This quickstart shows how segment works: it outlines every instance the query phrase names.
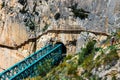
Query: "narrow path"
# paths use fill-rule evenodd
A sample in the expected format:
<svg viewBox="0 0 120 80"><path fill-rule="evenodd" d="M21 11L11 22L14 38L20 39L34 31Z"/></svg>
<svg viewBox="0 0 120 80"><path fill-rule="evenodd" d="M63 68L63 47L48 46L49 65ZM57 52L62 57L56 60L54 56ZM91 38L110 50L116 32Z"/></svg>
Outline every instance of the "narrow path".
<svg viewBox="0 0 120 80"><path fill-rule="evenodd" d="M66 33L79 34L82 32L88 32L92 33L96 35L99 35L110 36L110 35L104 32L100 32L87 30L87 31L83 29L66 29L68 30L64 29L57 29L59 30L55 29L57 30L48 30L45 32L39 35L35 38L35 37L29 39L23 43L22 43L19 45L17 45L13 47L14 46L9 46L0 44L0 47L7 48L11 49L16 50L19 48L20 48L25 45L28 44L30 43L28 42L33 42L35 40L40 38L40 37L49 33L58 33L56 34L62 33Z"/></svg>

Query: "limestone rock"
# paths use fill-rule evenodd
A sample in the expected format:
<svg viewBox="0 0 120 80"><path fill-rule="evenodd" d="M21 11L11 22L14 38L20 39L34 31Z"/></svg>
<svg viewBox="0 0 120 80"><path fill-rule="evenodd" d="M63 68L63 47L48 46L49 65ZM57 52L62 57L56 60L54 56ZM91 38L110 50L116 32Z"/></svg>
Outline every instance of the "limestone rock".
<svg viewBox="0 0 120 80"><path fill-rule="evenodd" d="M9 17L7 18L2 30L0 31L2 32L0 36L0 41L1 39L0 44L10 46L17 47L15 46L22 44L20 43L24 43L27 39L28 41L28 35L25 29L24 28L23 26L22 28L23 25L16 22L12 22L12 21Z"/></svg>
<svg viewBox="0 0 120 80"><path fill-rule="evenodd" d="M73 28L77 29L81 27L85 30L88 30L101 32L105 32L109 33L116 32L116 29L120 28L120 0L0 0L0 45L4 45L14 47L23 43L29 39L30 37L31 39L30 35L37 35L42 33L42 29L45 28L46 23L50 26L45 30L56 29L73 29ZM84 45L85 44L86 44L88 38L96 38L94 39L101 43L98 45L103 47L107 44L103 45L102 44L106 39L108 37L104 36L97 36L91 33L89 34L86 32L81 32L81 33L77 35L71 34L72 33L67 34L61 33L63 34L56 34L58 35L56 38L55 34L47 34L41 37L37 41L37 49L39 49L49 43L47 43L51 38L55 38L55 41L59 41L64 43L66 45L68 44L67 48L69 53L70 52L79 52ZM6 60L8 58L11 62L8 64L6 63L10 61L8 61L4 63L4 64L0 62L1 66L6 68L19 60L14 57L18 54L23 54L19 52L28 53L29 49L33 46L34 42L33 41L33 45L31 41L31 43L28 43L28 46L24 45L24 49L22 46L22 48L18 50L14 50L6 49L4 50L0 47L2 55L1 53L0 55L3 56L2 61ZM75 5L73 4L78 3L77 9L82 9L89 12L88 16L89 17L85 19L81 19L78 17L74 17L74 14L71 9L70 6ZM57 21L54 17L56 13L59 13L60 15L59 19ZM11 56L9 52L14 53L15 56ZM73 46L72 42L76 43ZM11 60L10 56L14 59Z"/></svg>
<svg viewBox="0 0 120 80"><path fill-rule="evenodd" d="M95 34L90 33L86 32L81 32L81 33L78 38L77 41L77 48L76 52L80 52L81 48L85 47L84 46L89 40L94 39L96 40L96 38Z"/></svg>

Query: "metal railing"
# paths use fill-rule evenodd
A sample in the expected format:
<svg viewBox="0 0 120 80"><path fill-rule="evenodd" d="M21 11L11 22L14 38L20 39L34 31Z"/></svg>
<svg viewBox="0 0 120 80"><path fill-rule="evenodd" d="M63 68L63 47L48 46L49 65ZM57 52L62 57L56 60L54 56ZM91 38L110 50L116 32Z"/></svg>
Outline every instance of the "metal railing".
<svg viewBox="0 0 120 80"><path fill-rule="evenodd" d="M41 49L37 51L23 60L17 63L13 66L6 70L1 73L0 74L0 80L21 80L25 78L34 76L39 75L39 70L38 72L37 67L43 64L44 64L46 63L42 63L47 59L52 59L51 65L59 61L62 57L62 45L60 44L55 44L57 45L52 46L54 45L48 45Z"/></svg>

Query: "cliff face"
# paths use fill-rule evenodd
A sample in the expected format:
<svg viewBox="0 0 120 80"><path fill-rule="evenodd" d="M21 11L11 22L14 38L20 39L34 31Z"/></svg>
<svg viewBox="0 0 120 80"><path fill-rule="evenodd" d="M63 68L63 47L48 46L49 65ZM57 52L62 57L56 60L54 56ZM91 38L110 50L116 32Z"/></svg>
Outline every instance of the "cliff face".
<svg viewBox="0 0 120 80"><path fill-rule="evenodd" d="M72 26L72 27L76 26L83 27L84 29L96 31L106 32L111 33L116 31L116 28L119 28L119 24L120 4L119 5L120 0L97 0L98 1L92 0L85 0L87 1L79 0L55 0L57 1L51 0L45 0L47 1L41 0L0 0L0 15L1 13L0 20L1 25L0 30L1 36L1 40L0 44L4 44L10 46L14 46L15 44L20 45L18 44L22 43L28 39L28 34L29 36L34 33L32 32L35 31L36 31L36 33L47 30L44 27L48 26L48 28L52 28L67 27ZM82 15L78 16L75 14L81 10L89 12L85 18L81 18ZM71 6L75 7L73 11L73 9ZM10 35L13 37L8 38L9 36ZM24 35L24 37L22 36L20 35ZM16 33L16 34L13 33L17 32ZM20 38L19 40L17 39ZM75 11L76 9L76 13Z"/></svg>
<svg viewBox="0 0 120 80"><path fill-rule="evenodd" d="M11 47L15 47L22 44L30 38L37 36L41 33L49 29L58 29L62 28L66 29L71 28L82 28L86 30L96 31L101 32L105 32L110 34L117 31L116 30L120 27L119 20L120 22L120 0L0 0L0 45L3 45ZM2 68L6 68L12 65L18 61L22 59L31 53L32 53L34 46L34 41L33 41L17 49L13 49L13 50L6 48L0 48L0 56L3 56L1 61L0 59L0 65ZM75 37L77 45L75 46L68 45L69 49L68 50L70 53L72 49L73 51L71 52L79 52L83 44L87 42L86 38L89 37L95 37L101 41L106 39L106 36L97 36L93 34L89 34L82 32L84 33L78 34L80 35L66 34L58 34L57 39L66 44L67 44L67 42L73 41ZM51 38L55 38L56 36L55 35L57 34L48 34L41 37L41 38L37 40L37 49L38 49L45 45L50 39ZM6 63L2 62L6 60L7 61ZM6 55L4 54L9 54L11 55ZM14 53L12 54L9 53ZM6 59L9 58L8 60Z"/></svg>

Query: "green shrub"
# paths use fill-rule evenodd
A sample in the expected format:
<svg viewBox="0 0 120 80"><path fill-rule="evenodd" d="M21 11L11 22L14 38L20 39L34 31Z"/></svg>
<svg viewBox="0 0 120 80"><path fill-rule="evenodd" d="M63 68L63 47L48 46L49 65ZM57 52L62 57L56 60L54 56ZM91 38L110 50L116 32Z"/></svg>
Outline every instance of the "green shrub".
<svg viewBox="0 0 120 80"><path fill-rule="evenodd" d="M47 30L49 26L47 23L42 30L43 32Z"/></svg>
<svg viewBox="0 0 120 80"><path fill-rule="evenodd" d="M104 58L103 60L104 60L103 64L107 64L113 61L114 60L118 60L119 58L118 53L117 55L117 50L116 49L112 49Z"/></svg>
<svg viewBox="0 0 120 80"><path fill-rule="evenodd" d="M112 80L117 80L115 76L114 77L113 75Z"/></svg>
<svg viewBox="0 0 120 80"><path fill-rule="evenodd" d="M73 13L74 13L74 17L79 17L80 19L84 19L88 17L88 13L91 13L87 11L85 11L85 10L81 8L82 9L78 9L77 6L78 4L77 3L73 5L69 8L71 8Z"/></svg>
<svg viewBox="0 0 120 80"><path fill-rule="evenodd" d="M79 65L75 64L69 64L71 65L67 66L68 70L68 75L71 74L76 75L77 66Z"/></svg>
<svg viewBox="0 0 120 80"><path fill-rule="evenodd" d="M43 80L41 76L38 76L36 77L24 79L25 80Z"/></svg>
<svg viewBox="0 0 120 80"><path fill-rule="evenodd" d="M27 19L24 21L26 26L30 28L29 29L32 31L35 31L36 27L37 27L35 22L34 21L30 19Z"/></svg>
<svg viewBox="0 0 120 80"><path fill-rule="evenodd" d="M45 76L50 70L52 66L52 64L51 66L52 60L47 60L43 62L44 63L39 66L38 67L39 72L40 76Z"/></svg>
<svg viewBox="0 0 120 80"><path fill-rule="evenodd" d="M85 56L91 54L94 49L94 46L96 42L95 40L91 40L87 43L86 48Z"/></svg>
<svg viewBox="0 0 120 80"><path fill-rule="evenodd" d="M108 64L115 60L118 60L119 59L116 48L115 47L111 47L110 52L107 54L105 54L102 50L101 55L98 56L94 62L96 68L100 67L99 66Z"/></svg>
<svg viewBox="0 0 120 80"><path fill-rule="evenodd" d="M91 77L89 76L93 76L92 75L90 72L86 71L83 75L84 77L89 78Z"/></svg>
<svg viewBox="0 0 120 80"><path fill-rule="evenodd" d="M78 63L80 66L81 62L82 64L86 56L88 56L90 54L94 53L94 49L95 51L94 46L96 42L97 41L91 40L87 43L87 44L85 48L82 48L80 54L79 52L79 56Z"/></svg>
<svg viewBox="0 0 120 80"><path fill-rule="evenodd" d="M82 66L85 70L90 71L94 68L95 65L93 60L94 56L94 54L89 54L84 60Z"/></svg>
<svg viewBox="0 0 120 80"><path fill-rule="evenodd" d="M79 66L82 62L83 64L84 58L84 53L83 49L81 53L79 53L78 65L79 63ZM84 49L85 49L85 48L84 47Z"/></svg>
<svg viewBox="0 0 120 80"><path fill-rule="evenodd" d="M61 67L59 68L63 68L67 66L68 65L65 61L59 65Z"/></svg>
<svg viewBox="0 0 120 80"><path fill-rule="evenodd" d="M64 59L64 61L69 60L72 58L72 55L67 55Z"/></svg>
<svg viewBox="0 0 120 80"><path fill-rule="evenodd" d="M59 80L59 74L55 74L54 76L54 80Z"/></svg>
<svg viewBox="0 0 120 80"><path fill-rule="evenodd" d="M89 80L102 80L96 75L92 75Z"/></svg>
<svg viewBox="0 0 120 80"><path fill-rule="evenodd" d="M1 5L1 10L4 6L5 8L5 3L4 1Z"/></svg>

